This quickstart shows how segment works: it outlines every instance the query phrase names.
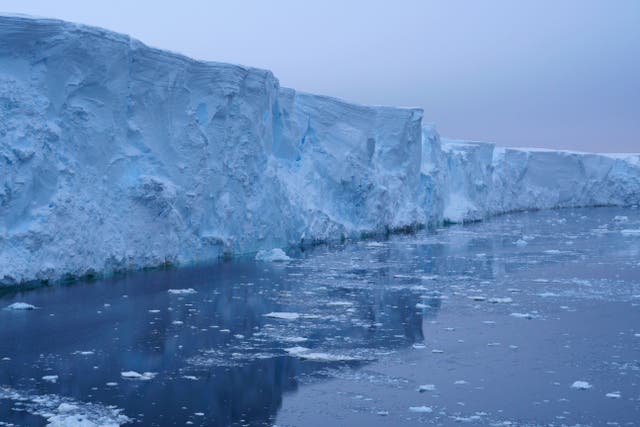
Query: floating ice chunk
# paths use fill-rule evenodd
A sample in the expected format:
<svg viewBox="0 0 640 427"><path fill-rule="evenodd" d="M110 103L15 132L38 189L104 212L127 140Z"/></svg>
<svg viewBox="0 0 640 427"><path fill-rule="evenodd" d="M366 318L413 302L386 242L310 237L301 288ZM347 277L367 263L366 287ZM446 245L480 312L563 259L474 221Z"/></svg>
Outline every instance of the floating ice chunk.
<svg viewBox="0 0 640 427"><path fill-rule="evenodd" d="M613 220L615 222L620 222L620 223L624 222L628 222L628 220L629 220L627 216L615 216Z"/></svg>
<svg viewBox="0 0 640 427"><path fill-rule="evenodd" d="M62 402L57 408L59 412L69 412L78 410L80 408L76 405Z"/></svg>
<svg viewBox="0 0 640 427"><path fill-rule="evenodd" d="M615 399L620 399L621 397L621 393L618 391L614 391L616 392L611 392L606 394L605 396L608 398Z"/></svg>
<svg viewBox="0 0 640 427"><path fill-rule="evenodd" d="M93 353L95 352L91 350L88 350L84 351L77 351L73 352L74 355L78 355L87 356L95 354Z"/></svg>
<svg viewBox="0 0 640 427"><path fill-rule="evenodd" d="M553 249L549 250L545 250L544 253L549 254L560 254L563 252L561 251L556 249Z"/></svg>
<svg viewBox="0 0 640 427"><path fill-rule="evenodd" d="M300 318L300 314L299 313L291 312L272 312L264 314L264 317L266 317L285 320L296 320Z"/></svg>
<svg viewBox="0 0 640 427"><path fill-rule="evenodd" d="M592 389L592 385L586 381L584 381L578 380L580 381L575 381L571 386L571 388L582 390Z"/></svg>
<svg viewBox="0 0 640 427"><path fill-rule="evenodd" d="M121 372L121 374L122 378L136 380L144 380L144 381L153 379L157 374L158 373L150 372L145 372L141 374L135 371L123 371L125 372Z"/></svg>
<svg viewBox="0 0 640 427"><path fill-rule="evenodd" d="M620 231L621 233L622 234L626 236L640 236L640 229L624 229Z"/></svg>
<svg viewBox="0 0 640 427"><path fill-rule="evenodd" d="M544 293L539 293L538 296L545 298L552 297L556 297L560 296L556 293L550 292L542 292Z"/></svg>
<svg viewBox="0 0 640 427"><path fill-rule="evenodd" d="M21 302L16 302L11 304L4 309L9 310L33 310L37 308L33 305L27 303Z"/></svg>
<svg viewBox="0 0 640 427"><path fill-rule="evenodd" d="M293 343L297 343L304 342L308 341L308 338L297 336L290 336L286 337L282 337L281 340L285 342Z"/></svg>
<svg viewBox="0 0 640 427"><path fill-rule="evenodd" d="M429 413L433 412L432 408L427 406L413 406L408 408L410 412L419 413Z"/></svg>
<svg viewBox="0 0 640 427"><path fill-rule="evenodd" d="M379 247L383 247L387 246L383 243L379 242L369 242L365 244L367 245L365 246L370 247L375 247L373 248Z"/></svg>
<svg viewBox="0 0 640 427"><path fill-rule="evenodd" d="M54 394L47 394L41 395L29 394L3 386L0 389L0 399L8 399L20 402L20 410L36 416L46 418L47 426L54 427L114 427L129 423L131 419L122 414L122 410L114 406L105 406L98 404L82 402ZM1 421L0 425L4 425Z"/></svg>
<svg viewBox="0 0 640 427"><path fill-rule="evenodd" d="M433 384L423 384L425 385L420 385L418 388L418 392L423 393L429 391L435 391L435 385Z"/></svg>
<svg viewBox="0 0 640 427"><path fill-rule="evenodd" d="M478 414L474 415L473 415L465 417L457 416L453 416L452 419L457 422L475 422L481 420L481 416Z"/></svg>
<svg viewBox="0 0 640 427"><path fill-rule="evenodd" d="M473 300L476 301L485 301L487 297L479 295L475 295L473 296L468 296L468 298Z"/></svg>
<svg viewBox="0 0 640 427"><path fill-rule="evenodd" d="M118 385L118 383L116 382L107 382L105 385L109 387L114 387Z"/></svg>
<svg viewBox="0 0 640 427"><path fill-rule="evenodd" d="M387 411L377 411L376 414L380 416L388 416L389 414L389 412Z"/></svg>
<svg viewBox="0 0 640 427"><path fill-rule="evenodd" d="M258 261L275 262L283 262L290 261L292 258L286 255L286 254L281 248L275 248L270 250L262 250L257 253L254 259Z"/></svg>
<svg viewBox="0 0 640 427"><path fill-rule="evenodd" d="M183 295L196 294L197 292L195 289L191 288L188 288L184 289L170 289L169 288L168 293L175 295Z"/></svg>
<svg viewBox="0 0 640 427"><path fill-rule="evenodd" d="M434 354L440 354L444 353L444 351L439 349L433 349L431 352Z"/></svg>
<svg viewBox="0 0 640 427"><path fill-rule="evenodd" d="M532 319L537 316L530 313L526 313L515 312L510 314L510 316L517 318L521 318Z"/></svg>
<svg viewBox="0 0 640 427"><path fill-rule="evenodd" d="M528 245L527 241L523 239L519 239L513 243L516 245L519 246L524 246Z"/></svg>
<svg viewBox="0 0 640 427"><path fill-rule="evenodd" d="M158 309L151 309L147 311L150 313L155 314L160 313L160 310Z"/></svg>
<svg viewBox="0 0 640 427"><path fill-rule="evenodd" d="M350 361L363 360L363 359L347 355L325 353L321 352L315 352L308 348L298 346L294 347L285 349L285 350L289 355L300 358L305 360L321 362L329 362Z"/></svg>
<svg viewBox="0 0 640 427"><path fill-rule="evenodd" d="M179 320L176 320L172 321L172 324L175 325L180 325L184 324L184 322Z"/></svg>
<svg viewBox="0 0 640 427"><path fill-rule="evenodd" d="M506 297L501 298L497 297L496 297L488 299L488 302L493 303L509 303L513 302L512 298Z"/></svg>
<svg viewBox="0 0 640 427"><path fill-rule="evenodd" d="M464 385L468 384L468 382L464 380L457 380L453 383L456 385Z"/></svg>
<svg viewBox="0 0 640 427"><path fill-rule="evenodd" d="M57 375L46 375L42 377L42 380L52 383L57 383L59 376Z"/></svg>
<svg viewBox="0 0 640 427"><path fill-rule="evenodd" d="M352 302L346 301L331 301L326 304L329 306L352 306L353 304Z"/></svg>
<svg viewBox="0 0 640 427"><path fill-rule="evenodd" d="M197 376L187 375L183 375L182 378L185 379L191 380L193 381L197 381L199 378Z"/></svg>

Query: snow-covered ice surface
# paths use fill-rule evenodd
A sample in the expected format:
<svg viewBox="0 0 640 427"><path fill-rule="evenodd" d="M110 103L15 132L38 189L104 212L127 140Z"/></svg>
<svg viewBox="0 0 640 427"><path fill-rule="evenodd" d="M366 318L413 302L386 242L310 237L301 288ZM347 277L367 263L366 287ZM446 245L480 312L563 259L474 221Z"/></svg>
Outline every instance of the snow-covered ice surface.
<svg viewBox="0 0 640 427"><path fill-rule="evenodd" d="M396 236L386 240L320 246L304 252L290 252L291 260L285 263L258 262L252 259L163 271L149 271L83 284L19 291L15 289L0 294L0 308L21 301L39 307L29 312L0 310L0 341L0 422L37 427L66 414L115 425L131 420L131 425L300 425L309 426L344 425L454 425L461 422L477 425L633 425L640 417L640 238L620 231L640 228L640 208L600 208L544 211L503 215L484 222ZM196 292L169 293L169 289L192 289ZM41 379L57 375L56 382Z"/></svg>
<svg viewBox="0 0 640 427"><path fill-rule="evenodd" d="M93 276L149 267L199 263L233 255L262 252L266 259L284 261L287 255L268 251L412 228L418 226L478 219L513 210L596 205L630 205L640 203L640 157L636 155L597 155L550 151L495 148L492 144L441 141L433 126L423 125L421 109L363 106L283 88L270 71L219 63L203 62L146 46L127 36L100 29L54 20L0 15L0 285Z"/></svg>

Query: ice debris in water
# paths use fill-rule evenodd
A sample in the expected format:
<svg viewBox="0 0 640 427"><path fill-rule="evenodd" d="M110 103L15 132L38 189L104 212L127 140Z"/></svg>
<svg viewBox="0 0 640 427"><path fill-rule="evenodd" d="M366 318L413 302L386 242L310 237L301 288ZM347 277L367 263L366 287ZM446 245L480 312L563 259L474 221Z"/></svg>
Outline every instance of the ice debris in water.
<svg viewBox="0 0 640 427"><path fill-rule="evenodd" d="M419 392L422 393L428 391L435 391L435 385L431 384L426 384L424 385L420 385L418 389Z"/></svg>
<svg viewBox="0 0 640 427"><path fill-rule="evenodd" d="M417 413L430 413L433 411L431 407L425 406L411 406L413 407L409 407L409 411Z"/></svg>
<svg viewBox="0 0 640 427"><path fill-rule="evenodd" d="M290 312L270 312L263 315L266 317L285 320L296 320L300 317L300 313Z"/></svg>
<svg viewBox="0 0 640 427"><path fill-rule="evenodd" d="M521 318L532 319L537 316L530 313L526 313L515 312L510 314L510 316L517 318Z"/></svg>
<svg viewBox="0 0 640 427"><path fill-rule="evenodd" d="M623 216L619 215L620 216L615 216L613 220L615 221L613 222L628 222L628 218L627 216Z"/></svg>
<svg viewBox="0 0 640 427"><path fill-rule="evenodd" d="M144 381L153 379L157 374L158 373L150 372L145 372L141 374L135 371L123 371L125 372L121 372L121 376L126 379L142 380Z"/></svg>
<svg viewBox="0 0 640 427"><path fill-rule="evenodd" d="M33 310L37 308L33 305L27 303L21 302L16 302L4 308L7 310Z"/></svg>
<svg viewBox="0 0 640 427"><path fill-rule="evenodd" d="M46 375L42 377L42 380L52 383L56 383L59 377L57 376L59 375Z"/></svg>
<svg viewBox="0 0 640 427"><path fill-rule="evenodd" d="M291 257L287 256L283 250L279 248L275 248L270 250L262 250L257 253L254 259L258 261L277 262L283 262L290 261Z"/></svg>
<svg viewBox="0 0 640 427"><path fill-rule="evenodd" d="M626 236L640 236L640 229L624 229L620 231L621 233L622 234Z"/></svg>
<svg viewBox="0 0 640 427"><path fill-rule="evenodd" d="M509 303L513 302L512 298L506 297L500 298L496 297L494 298L490 298L488 301L488 302L493 303Z"/></svg>
<svg viewBox="0 0 640 427"><path fill-rule="evenodd" d="M328 362L351 361L363 360L363 359L347 355L337 354L333 354L321 352L315 352L308 348L298 346L294 347L285 349L286 352L290 355L305 360L321 362Z"/></svg>
<svg viewBox="0 0 640 427"><path fill-rule="evenodd" d="M184 289L170 289L169 288L168 293L175 295L183 295L196 294L197 292L195 289L191 288L188 288Z"/></svg>
<svg viewBox="0 0 640 427"><path fill-rule="evenodd" d="M592 389L592 385L586 381L584 381L578 380L580 381L575 381L571 386L571 388L582 390Z"/></svg>
<svg viewBox="0 0 640 427"><path fill-rule="evenodd" d="M36 395L22 392L6 387L0 387L0 399L7 399L20 402L21 409L30 414L45 418L49 427L116 427L133 421L123 414L121 409L110 406L104 406L99 404L79 402L72 399L53 394Z"/></svg>
<svg viewBox="0 0 640 427"><path fill-rule="evenodd" d="M609 398L613 399L617 399L621 398L621 393L618 391L614 391L616 392L611 392L606 394L606 397Z"/></svg>

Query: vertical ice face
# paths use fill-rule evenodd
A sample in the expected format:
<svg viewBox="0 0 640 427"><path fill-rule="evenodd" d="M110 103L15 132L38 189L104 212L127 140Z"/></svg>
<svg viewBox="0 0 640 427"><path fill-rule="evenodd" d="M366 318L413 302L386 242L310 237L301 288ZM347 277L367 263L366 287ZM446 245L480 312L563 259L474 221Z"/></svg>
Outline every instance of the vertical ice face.
<svg viewBox="0 0 640 427"><path fill-rule="evenodd" d="M445 173L439 184L443 186L443 217L444 221L457 222L479 220L491 215L521 210L608 205L631 205L640 203L640 156L632 154L622 155L579 153L549 150L500 148L488 143L449 141L443 140L441 144L442 149L436 163Z"/></svg>
<svg viewBox="0 0 640 427"><path fill-rule="evenodd" d="M282 90L278 101L281 109L280 135L275 152L279 159L281 178L293 203L301 209L304 226L304 238L321 240L398 227L424 222L424 208L416 202L422 189L420 185L421 127L422 111L417 109L403 109L354 105L332 98L294 92L293 90Z"/></svg>
<svg viewBox="0 0 640 427"><path fill-rule="evenodd" d="M0 15L0 284L139 268L171 262L185 263L212 260L226 253L244 253L290 245L352 237L411 226L480 219L488 215L520 209L640 203L640 158L636 155L620 156L496 148L493 144L442 141L433 126L421 124L422 110L363 106L283 88L269 71L225 64L202 62L148 47L121 34L59 21Z"/></svg>
<svg viewBox="0 0 640 427"><path fill-rule="evenodd" d="M214 258L226 251L237 252L259 245L286 244L292 232L280 218L291 217L291 208L270 165L272 130L272 109L278 95L278 82L270 72L230 65L204 63L147 47L127 37L100 30L56 21L1 17L0 24L0 278L6 282L35 278L56 278L65 273L82 274L91 270L113 270L160 264L166 261L191 261Z"/></svg>
<svg viewBox="0 0 640 427"><path fill-rule="evenodd" d="M206 63L148 47L128 37L103 30L58 21L0 16L0 279L4 283L150 266L170 262L190 262L214 259L225 253L240 253L309 241L332 239L422 222L422 206L417 204L421 147L420 110L364 107L281 88L271 72L226 64Z"/></svg>

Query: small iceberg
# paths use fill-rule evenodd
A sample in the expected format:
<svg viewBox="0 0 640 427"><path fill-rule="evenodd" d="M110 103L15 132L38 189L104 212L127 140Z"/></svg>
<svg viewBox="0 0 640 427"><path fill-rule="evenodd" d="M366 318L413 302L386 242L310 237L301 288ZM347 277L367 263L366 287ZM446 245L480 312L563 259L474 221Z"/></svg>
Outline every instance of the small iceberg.
<svg viewBox="0 0 640 427"><path fill-rule="evenodd" d="M195 289L191 288L188 288L184 289L169 289L168 292L169 294L178 295L185 295L196 294L197 292Z"/></svg>
<svg viewBox="0 0 640 427"><path fill-rule="evenodd" d="M272 312L264 314L264 318L265 317L284 320L296 320L300 318L300 314L299 313L291 312Z"/></svg>
<svg viewBox="0 0 640 427"><path fill-rule="evenodd" d="M48 382L53 383L57 383L59 376L57 375L46 375L42 377L42 380Z"/></svg>
<svg viewBox="0 0 640 427"><path fill-rule="evenodd" d="M285 349L286 352L290 355L305 360L319 362L337 362L354 361L363 360L358 358L346 355L325 353L321 352L315 352L308 348L298 346L294 347Z"/></svg>
<svg viewBox="0 0 640 427"><path fill-rule="evenodd" d="M27 303L21 302L16 302L4 308L7 310L16 310L14 311L23 310L33 310L37 308L33 305Z"/></svg>
<svg viewBox="0 0 640 427"><path fill-rule="evenodd" d="M513 302L512 298L508 297L493 297L495 298L491 298L487 301L490 303L496 304L501 303L509 303Z"/></svg>
<svg viewBox="0 0 640 427"><path fill-rule="evenodd" d="M429 413L433 412L432 408L427 406L412 406L414 407L409 407L409 411L411 412L418 413Z"/></svg>
<svg viewBox="0 0 640 427"><path fill-rule="evenodd" d="M146 372L142 373L142 374L135 371L123 371L125 372L121 372L121 374L122 378L127 379L137 380L141 380L145 381L153 379L157 374L158 373L150 372Z"/></svg>
<svg viewBox="0 0 640 427"><path fill-rule="evenodd" d="M620 233L626 236L640 236L640 229L624 229L620 231Z"/></svg>
<svg viewBox="0 0 640 427"><path fill-rule="evenodd" d="M292 258L286 255L286 254L281 248L275 248L270 250L262 250L257 253L255 257L255 261L278 262L283 262L290 261Z"/></svg>
<svg viewBox="0 0 640 427"><path fill-rule="evenodd" d="M592 388L592 385L586 381L584 381L578 380L580 381L575 381L571 386L571 388L576 389L583 390L587 390Z"/></svg>

